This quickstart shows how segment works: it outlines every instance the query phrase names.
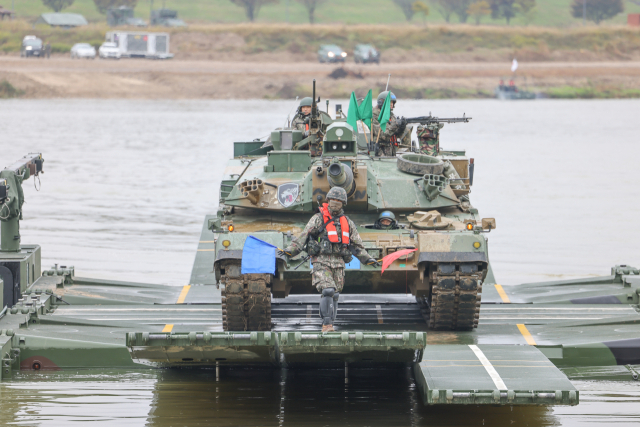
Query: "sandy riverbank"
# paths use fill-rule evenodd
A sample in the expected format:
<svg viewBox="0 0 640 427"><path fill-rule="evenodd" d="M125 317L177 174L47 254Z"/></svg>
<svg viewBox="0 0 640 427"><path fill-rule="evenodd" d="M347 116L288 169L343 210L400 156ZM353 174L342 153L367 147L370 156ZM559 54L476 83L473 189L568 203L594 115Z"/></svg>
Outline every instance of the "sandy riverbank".
<svg viewBox="0 0 640 427"><path fill-rule="evenodd" d="M260 62L249 60L235 60L221 61L198 59L179 59L156 61L135 59L109 60L74 60L61 56L45 60L20 58L16 56L0 56L0 81L5 80L21 91L26 98L119 98L142 99L227 99L292 98L309 94L311 79L317 79L319 93L325 98L347 97L352 90L364 92L370 88L377 90L385 85L388 73L392 74L391 85L397 95L410 98L479 97L490 96L499 79L510 74L508 62L452 62L410 61L365 65L348 64L343 67L345 72L334 73L341 66L317 63L313 61L295 62L295 58L287 58L281 61L266 57ZM640 90L640 61L542 62L521 62L518 72L518 83L535 91L550 92L559 88L606 88L632 92ZM331 77L332 73L345 76Z"/></svg>

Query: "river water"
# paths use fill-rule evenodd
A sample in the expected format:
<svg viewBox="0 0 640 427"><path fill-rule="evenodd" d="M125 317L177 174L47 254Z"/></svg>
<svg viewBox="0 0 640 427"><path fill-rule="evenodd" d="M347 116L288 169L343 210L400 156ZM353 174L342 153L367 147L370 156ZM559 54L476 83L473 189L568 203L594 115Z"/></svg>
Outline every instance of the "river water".
<svg viewBox="0 0 640 427"><path fill-rule="evenodd" d="M221 170L232 153L232 142L266 136L268 130L282 125L295 103L283 101L10 100L0 102L0 166L8 165L28 152L41 151L46 159L39 192L27 181L22 231L23 243L39 243L43 248L43 267L56 263L76 266L76 275L179 285L187 284L204 216L216 207ZM496 217L498 228L490 234L491 258L497 280L506 286L524 282L607 274L614 264L640 265L639 145L637 119L639 100L498 102L493 100L465 101L400 101L396 113L402 115L472 116L471 124L446 125L441 141L444 149L465 148L477 164L471 201L486 217ZM100 421L104 424L169 426L196 425L419 425L532 425L636 424L639 420L640 386L636 383L577 382L582 404L573 408L494 408L434 409L423 406L408 371L359 372L346 387L340 372L227 373L217 384L209 371L161 371L129 372L81 371L57 373L23 373L11 382L0 384L0 424L56 426L76 422Z"/></svg>

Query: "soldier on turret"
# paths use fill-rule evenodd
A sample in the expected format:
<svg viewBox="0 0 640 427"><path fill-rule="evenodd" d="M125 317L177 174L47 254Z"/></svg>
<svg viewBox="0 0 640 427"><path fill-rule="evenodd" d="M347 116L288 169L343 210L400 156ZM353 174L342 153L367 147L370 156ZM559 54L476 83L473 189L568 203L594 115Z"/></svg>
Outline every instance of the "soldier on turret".
<svg viewBox="0 0 640 427"><path fill-rule="evenodd" d="M411 145L411 135L412 127L408 126L404 118L396 118L393 112L396 102L396 97L393 92L383 91L377 96L377 104L374 108L372 114L372 131L371 133L373 142L377 144L376 156L395 156L397 146L400 141L409 146ZM391 109L389 121L384 132L382 131L378 120L381 110L388 93L390 93Z"/></svg>
<svg viewBox="0 0 640 427"><path fill-rule="evenodd" d="M365 249L354 222L344 215L343 206L347 205L347 193L342 187L333 187L327 194L326 198L328 202L322 205L319 212L312 217L301 234L295 238L289 246L279 253L281 255L294 256L300 253L305 247L313 265L312 278L312 283L321 294L320 309L320 314L323 320L322 332L334 332L333 323L337 314L339 293L343 288L345 263L349 263L354 255L366 265L380 265L377 261L372 258Z"/></svg>
<svg viewBox="0 0 640 427"><path fill-rule="evenodd" d="M294 117L291 123L291 128L302 131L305 138L309 136L309 121L312 109L313 101L312 97L305 97L300 102L297 114ZM320 143L310 144L309 150L312 156L322 156L322 147Z"/></svg>
<svg viewBox="0 0 640 427"><path fill-rule="evenodd" d="M437 137L435 131L428 126L423 125L419 125L417 129L417 134L419 142L419 153L431 156L438 156Z"/></svg>

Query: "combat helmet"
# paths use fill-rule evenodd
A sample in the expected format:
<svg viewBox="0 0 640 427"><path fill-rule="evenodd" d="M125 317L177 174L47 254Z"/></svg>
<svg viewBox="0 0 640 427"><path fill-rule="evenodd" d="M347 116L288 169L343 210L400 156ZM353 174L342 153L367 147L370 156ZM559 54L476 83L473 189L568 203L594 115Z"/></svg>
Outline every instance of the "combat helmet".
<svg viewBox="0 0 640 427"><path fill-rule="evenodd" d="M328 200L332 199L337 200L342 202L345 207L347 204L347 194L345 190L341 187L335 187L331 188L327 194L326 199Z"/></svg>
<svg viewBox="0 0 640 427"><path fill-rule="evenodd" d="M313 99L310 97L305 97L301 99L299 106L299 108L307 106L311 107L313 104Z"/></svg>
<svg viewBox="0 0 640 427"><path fill-rule="evenodd" d="M394 93L389 91L383 91L378 95L377 99L377 103L378 107L382 106L386 98L388 93L390 93L390 99L392 102L396 102L396 97Z"/></svg>
<svg viewBox="0 0 640 427"><path fill-rule="evenodd" d="M386 210L381 212L377 220L376 221L376 228L382 229L387 228L388 228L392 229L396 227L397 223L395 216L391 211ZM385 219L387 219L391 220L391 222L389 226L382 226L381 221Z"/></svg>

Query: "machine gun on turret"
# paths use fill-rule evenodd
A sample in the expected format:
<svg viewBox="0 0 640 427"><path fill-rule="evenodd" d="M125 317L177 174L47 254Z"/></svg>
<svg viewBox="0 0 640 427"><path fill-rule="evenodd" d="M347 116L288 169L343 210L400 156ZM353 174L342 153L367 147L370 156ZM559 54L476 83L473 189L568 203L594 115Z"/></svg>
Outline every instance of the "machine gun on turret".
<svg viewBox="0 0 640 427"><path fill-rule="evenodd" d="M424 125L428 125L444 123L467 123L473 118L467 117L464 113L462 118L441 118L435 117L430 114L429 116L424 116L409 118L404 118L407 124L415 123Z"/></svg>
<svg viewBox="0 0 640 427"><path fill-rule="evenodd" d="M467 117L464 113L462 117L454 118L440 118L432 116L431 113L427 116L423 116L408 118L402 118L403 122L407 124L414 123L419 124L427 128L432 132L433 136L436 141L436 151L439 152L440 151L439 142L439 130L443 127L445 123L467 123L473 118Z"/></svg>

